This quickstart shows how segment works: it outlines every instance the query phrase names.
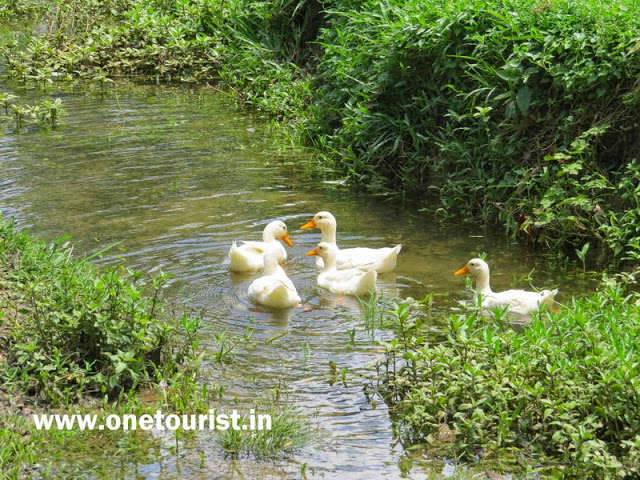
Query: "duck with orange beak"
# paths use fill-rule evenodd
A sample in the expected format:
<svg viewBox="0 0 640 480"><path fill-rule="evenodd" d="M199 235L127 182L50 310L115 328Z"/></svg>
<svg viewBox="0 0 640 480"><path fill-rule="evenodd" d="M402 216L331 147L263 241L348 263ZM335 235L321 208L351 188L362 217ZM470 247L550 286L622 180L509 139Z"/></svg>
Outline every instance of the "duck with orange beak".
<svg viewBox="0 0 640 480"><path fill-rule="evenodd" d="M263 275L251 283L248 289L248 298L255 303L268 307L278 309L285 309L294 307L300 305L301 299L294 285L278 262L278 257L280 253L278 249L279 243L273 242L265 245L267 246L263 255L264 261Z"/></svg>
<svg viewBox="0 0 640 480"><path fill-rule="evenodd" d="M486 308L508 308L508 311L520 315L529 315L534 312L538 311L541 307L552 307L555 295L558 293L558 289L536 292L514 289L501 292L492 292L490 285L490 273L488 264L483 260L479 258L473 258L465 266L455 272L455 275L469 275L475 278L476 283L475 287L476 297L476 302L480 302Z"/></svg>
<svg viewBox="0 0 640 480"><path fill-rule="evenodd" d="M337 247L333 244L328 242L320 242L317 247L306 254L308 256L316 256L321 257L324 261L324 265L317 278L318 285L335 293L361 296L377 292L376 287L377 273L375 269L369 269L353 268L338 270L336 264Z"/></svg>
<svg viewBox="0 0 640 480"><path fill-rule="evenodd" d="M281 221L271 221L264 229L262 242L256 241L245 241L239 247L234 239L228 255L230 259L229 269L234 272L245 272L262 270L264 267L263 255L268 245L275 245L276 257L280 264L288 257L283 245L277 240L281 240L289 246L294 246L289 237L287 226Z"/></svg>

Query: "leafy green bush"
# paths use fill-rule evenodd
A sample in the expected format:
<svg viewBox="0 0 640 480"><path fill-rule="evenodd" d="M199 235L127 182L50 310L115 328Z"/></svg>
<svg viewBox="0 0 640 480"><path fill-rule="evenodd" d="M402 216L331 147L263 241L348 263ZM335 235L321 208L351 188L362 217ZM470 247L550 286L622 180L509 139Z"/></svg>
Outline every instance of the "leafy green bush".
<svg viewBox="0 0 640 480"><path fill-rule="evenodd" d="M475 314L451 317L445 340L432 344L418 337L403 308L395 313L402 331L401 338L386 344L387 354L383 366L386 399L394 405L394 416L401 434L411 441L441 442L443 429L452 433L448 447L453 453L472 457L481 451L487 458L517 451L522 463L543 468L556 465L566 478L636 478L640 472L640 346L640 296L636 293L628 294L620 284L610 282L590 298L575 300L559 312L538 317L520 332L503 323L499 317L488 322Z"/></svg>
<svg viewBox="0 0 640 480"><path fill-rule="evenodd" d="M424 195L445 215L487 220L499 219L508 227L517 228L516 218L522 216L528 229L544 234L538 239L556 249L568 243L572 250L594 236L618 255L620 237L630 240L631 232L606 229L620 222L628 209L637 209L637 201L623 197L618 185L627 174L627 167L640 153L638 133L640 93L637 80L640 75L640 23L633 0L615 2L558 0L547 4L532 0L461 0L443 3L434 0L390 1L336 1L330 24L319 37L325 49L318 69L317 93L310 120L311 137L336 157L336 163L352 180L379 188L398 188ZM637 255L637 249L630 248L626 255Z"/></svg>
<svg viewBox="0 0 640 480"><path fill-rule="evenodd" d="M14 42L7 49L8 67L12 75L26 82L47 83L53 76L70 80L79 76L105 83L111 78L121 76L138 76L164 82L221 82L229 89L234 90L241 101L283 120L295 119L310 103L309 77L304 68L310 60L308 43L315 38L321 21L321 4L315 0L265 2L204 0L169 2L161 0L112 0L108 2L69 0L58 2L48 17L49 34L29 40L26 49Z"/></svg>
<svg viewBox="0 0 640 480"><path fill-rule="evenodd" d="M42 0L4 0L0 5L0 19L9 20L31 18L43 12L47 8L47 4Z"/></svg>
<svg viewBox="0 0 640 480"><path fill-rule="evenodd" d="M64 403L75 399L82 394L117 395L153 378L163 368L172 369L184 358L194 358L187 345L178 346L175 338L177 331L176 327L163 319L163 307L157 295L166 277L159 276L152 281L152 296L146 296L142 274L120 267L99 271L87 261L76 261L71 256L72 249L68 243L44 244L16 230L7 222L0 220L0 328L3 333L4 364L0 371L5 386L13 385L53 403ZM186 329L189 320L186 316L183 320Z"/></svg>
<svg viewBox="0 0 640 480"><path fill-rule="evenodd" d="M7 51L8 67L12 74L23 81L36 80L54 75L69 79L79 76L97 79L124 75L151 77L163 81L175 79L187 82L206 81L216 76L218 64L216 44L219 40L207 34L209 28L202 22L212 11L198 2L181 1L168 11L160 7L156 1L112 0L105 2L98 0L82 1L66 0L56 2L56 8L47 16L49 34L30 39L25 50L15 44Z"/></svg>

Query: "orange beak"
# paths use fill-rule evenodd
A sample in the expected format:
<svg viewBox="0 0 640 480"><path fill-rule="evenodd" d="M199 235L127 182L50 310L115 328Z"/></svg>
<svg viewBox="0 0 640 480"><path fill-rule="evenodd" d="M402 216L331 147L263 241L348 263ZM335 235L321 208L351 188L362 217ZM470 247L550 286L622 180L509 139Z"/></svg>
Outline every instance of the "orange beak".
<svg viewBox="0 0 640 480"><path fill-rule="evenodd" d="M317 228L317 226L314 221L313 219L309 221L309 222L299 228L302 229Z"/></svg>
<svg viewBox="0 0 640 480"><path fill-rule="evenodd" d="M313 250L308 252L307 254L306 252L306 256L310 256L317 255L317 251L318 250L314 249Z"/></svg>
<svg viewBox="0 0 640 480"><path fill-rule="evenodd" d="M282 239L288 246L292 247L294 246L287 233Z"/></svg>
<svg viewBox="0 0 640 480"><path fill-rule="evenodd" d="M455 274L456 276L465 274L469 274L469 271L466 264L464 267L455 272Z"/></svg>

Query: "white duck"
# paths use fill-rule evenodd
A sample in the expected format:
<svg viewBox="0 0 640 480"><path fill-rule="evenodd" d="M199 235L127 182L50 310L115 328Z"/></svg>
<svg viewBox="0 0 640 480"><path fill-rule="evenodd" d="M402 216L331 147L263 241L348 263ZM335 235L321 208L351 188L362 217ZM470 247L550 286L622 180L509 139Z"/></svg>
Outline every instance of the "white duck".
<svg viewBox="0 0 640 480"><path fill-rule="evenodd" d="M366 270L358 268L352 268L337 270L336 263L336 258L338 249L333 243L325 242L320 242L315 249L305 254L308 256L316 255L324 260L324 266L322 270L318 275L317 280L318 285L335 293L355 295L365 295L376 291L377 270L373 269Z"/></svg>
<svg viewBox="0 0 640 480"><path fill-rule="evenodd" d="M294 285L280 265L279 260L280 251L277 247L282 245L275 243L267 245L264 254L264 275L251 283L248 289L248 298L254 302L269 307L282 309L293 307L299 305L301 300Z"/></svg>
<svg viewBox="0 0 640 480"><path fill-rule="evenodd" d="M246 272L260 270L263 268L263 254L267 245L275 245L278 249L278 262L282 262L288 257L284 248L277 240L280 239L290 246L294 246L288 235L288 231L286 225L281 221L271 221L265 228L263 232L263 241L247 241L238 247L235 239L229 251L229 256L230 260L229 269L235 272Z"/></svg>
<svg viewBox="0 0 640 480"><path fill-rule="evenodd" d="M359 248L337 249L336 263L337 269L344 269L362 267L371 268L375 269L378 273L384 273L392 271L396 268L397 256L401 249L400 244L393 247L373 248L357 247ZM331 243L337 246L336 239L337 223L335 217L328 211L319 212L307 223L299 228L303 229L314 228L320 228L322 236L321 242ZM316 263L318 267L323 267L323 262L322 258L318 257Z"/></svg>
<svg viewBox="0 0 640 480"><path fill-rule="evenodd" d="M490 287L490 276L488 263L478 258L474 258L467 263L464 267L455 272L455 275L461 275L466 274L470 275L476 279L476 299L482 295L482 305L487 308L507 307L510 312L522 315L528 315L539 310L540 305L545 306L550 308L553 304L554 300L554 296L558 293L558 289L536 292L521 290L509 290L501 292L493 292Z"/></svg>

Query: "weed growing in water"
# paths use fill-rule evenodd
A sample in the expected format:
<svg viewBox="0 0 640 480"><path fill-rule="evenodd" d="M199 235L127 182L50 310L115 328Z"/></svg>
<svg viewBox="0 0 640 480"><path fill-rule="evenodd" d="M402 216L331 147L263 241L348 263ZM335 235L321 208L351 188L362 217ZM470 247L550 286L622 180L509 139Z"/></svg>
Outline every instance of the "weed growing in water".
<svg viewBox="0 0 640 480"><path fill-rule="evenodd" d="M349 335L349 345L351 346L355 346L355 339L356 329L354 328L352 329L348 329L346 330L348 335Z"/></svg>
<svg viewBox="0 0 640 480"><path fill-rule="evenodd" d="M230 362L233 360L233 350L240 345L245 344L249 344L255 332L255 329L250 322L245 328L243 334L238 336L230 335L226 329L212 335L217 345L216 350L213 354L214 360L221 363Z"/></svg>
<svg viewBox="0 0 640 480"><path fill-rule="evenodd" d="M384 380L382 385L372 386L368 393L379 392L393 408L397 429L408 442L425 442L458 456L473 457L481 449L487 458L494 456L504 458L515 452L524 466L561 464L564 478L602 478L608 475L633 476L639 467L640 391L637 368L640 357L637 340L640 333L640 297L620 283L605 278L600 292L589 298L576 300L556 313L546 312L536 316L529 325L516 331L498 314L496 318L487 319L476 312L450 316L445 339L428 343L418 334L405 309L396 309L394 314L403 331L397 339L385 343L385 358L377 367ZM453 433L444 444L439 433L443 428ZM554 467L539 467L552 471Z"/></svg>
<svg viewBox="0 0 640 480"><path fill-rule="evenodd" d="M0 101L4 105L5 114L4 118L0 118L0 123L7 122L12 116L14 120L16 128L19 129L26 124L31 124L48 125L52 127L56 127L59 121L60 117L68 115L62 106L62 100L58 98L53 101L49 100L44 100L40 103L35 105L17 104L11 101L18 97L11 94L0 94ZM11 108L12 115L8 115Z"/></svg>
<svg viewBox="0 0 640 480"><path fill-rule="evenodd" d="M302 346L303 356L305 363L311 358L312 350L310 344L306 341L304 341Z"/></svg>
<svg viewBox="0 0 640 480"><path fill-rule="evenodd" d="M590 242L586 242L580 250L576 249L575 253L580 260L582 264L583 272L587 273L586 272L586 262L587 254L590 246Z"/></svg>
<svg viewBox="0 0 640 480"><path fill-rule="evenodd" d="M271 457L285 453L289 453L307 444L311 438L312 429L308 418L298 409L289 405L282 399L281 392L277 391L269 398L254 408L256 415L267 414L271 416L271 429L259 430L239 430L229 429L218 433L217 441L226 453L234 457L251 457L258 458ZM245 417L242 421L248 421Z"/></svg>

